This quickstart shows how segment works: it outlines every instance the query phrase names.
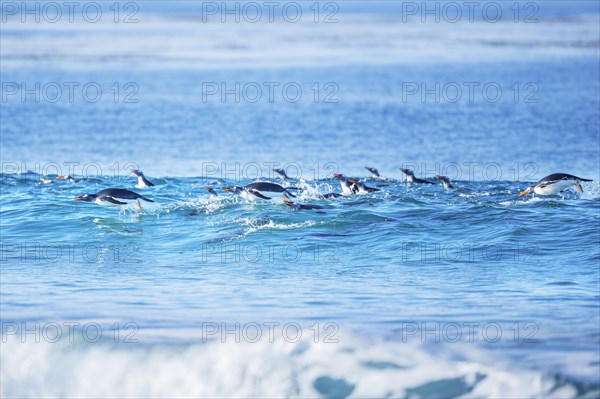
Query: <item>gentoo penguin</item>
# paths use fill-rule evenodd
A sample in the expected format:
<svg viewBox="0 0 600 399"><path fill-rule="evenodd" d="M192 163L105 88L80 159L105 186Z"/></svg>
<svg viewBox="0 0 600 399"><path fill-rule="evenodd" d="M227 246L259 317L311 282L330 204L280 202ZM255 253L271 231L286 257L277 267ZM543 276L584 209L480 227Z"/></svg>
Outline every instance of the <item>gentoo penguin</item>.
<svg viewBox="0 0 600 399"><path fill-rule="evenodd" d="M68 180L73 183L77 183L82 181L93 182L99 182L100 180L96 178L76 178L69 175L58 175L60 176L56 176L57 180Z"/></svg>
<svg viewBox="0 0 600 399"><path fill-rule="evenodd" d="M261 192L280 193L286 193L292 197L296 196L288 190L296 190L299 188L293 187L284 187L278 184L267 182L255 182L245 186L245 188L256 190Z"/></svg>
<svg viewBox="0 0 600 399"><path fill-rule="evenodd" d="M413 171L406 169L400 168L401 171L406 174L407 178L407 182L412 183L429 184L433 184L435 183L426 180L420 179L415 177Z"/></svg>
<svg viewBox="0 0 600 399"><path fill-rule="evenodd" d="M286 173L284 169L277 168L273 168L273 171L278 174L281 179L285 180L289 179L289 177Z"/></svg>
<svg viewBox="0 0 600 399"><path fill-rule="evenodd" d="M73 183L76 183L81 181L81 179L77 179L69 175L60 175L56 177L58 181L59 180L68 180Z"/></svg>
<svg viewBox="0 0 600 399"><path fill-rule="evenodd" d="M323 206L312 204L298 204L291 201L283 201L284 204L296 210L319 210L324 208Z"/></svg>
<svg viewBox="0 0 600 399"><path fill-rule="evenodd" d="M94 202L97 204L105 206L120 206L135 203L138 207L141 207L139 200L153 203L154 201L141 195L126 189L112 188L108 188L100 191L95 194L85 194L73 199L79 201Z"/></svg>
<svg viewBox="0 0 600 399"><path fill-rule="evenodd" d="M534 193L545 196L550 195L554 195L564 191L571 186L574 186L580 192L584 192L579 181L584 181L588 182L593 180L581 178L573 175L563 173L554 173L541 179L533 186L528 188L520 193L519 197L527 194Z"/></svg>
<svg viewBox="0 0 600 399"><path fill-rule="evenodd" d="M348 181L350 182L355 189L357 193L362 194L378 191L381 191L377 188L367 186L363 183L357 180L353 179L349 179Z"/></svg>
<svg viewBox="0 0 600 399"><path fill-rule="evenodd" d="M147 188L155 185L155 184L146 179L142 171L138 170L132 170L130 171L136 175L137 175L138 179L137 183L135 187L138 188Z"/></svg>
<svg viewBox="0 0 600 399"><path fill-rule="evenodd" d="M263 195L257 190L246 187L234 186L232 187L228 187L223 189L223 191L232 193L240 196L247 200L252 201L258 199L269 200L272 198Z"/></svg>
<svg viewBox="0 0 600 399"><path fill-rule="evenodd" d="M453 188L455 188L454 187L449 178L445 176L437 175L436 177L442 181L443 186L445 190L449 190Z"/></svg>
<svg viewBox="0 0 600 399"><path fill-rule="evenodd" d="M358 193L358 188L350 183L350 181L344 175L337 173L336 172L333 176L338 179L340 180L340 185L342 190L342 194L343 196L347 196Z"/></svg>
<svg viewBox="0 0 600 399"><path fill-rule="evenodd" d="M380 175L377 169L375 168L369 167L365 167L365 169L369 171L372 175L373 178L380 178Z"/></svg>
<svg viewBox="0 0 600 399"><path fill-rule="evenodd" d="M204 188L211 196L212 197L218 197L218 195L216 191L212 188L208 187L204 187Z"/></svg>

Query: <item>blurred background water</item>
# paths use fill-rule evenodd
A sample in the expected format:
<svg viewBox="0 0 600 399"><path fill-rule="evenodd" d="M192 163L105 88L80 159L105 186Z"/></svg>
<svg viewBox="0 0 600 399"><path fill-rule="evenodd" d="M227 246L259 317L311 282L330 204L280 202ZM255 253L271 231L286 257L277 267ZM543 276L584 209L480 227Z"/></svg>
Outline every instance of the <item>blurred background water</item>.
<svg viewBox="0 0 600 399"><path fill-rule="evenodd" d="M222 3L162 2L119 3L119 22L115 24L113 4L99 2L103 16L94 24L75 14L74 22L24 21L3 4L1 32L1 236L2 396L280 396L519 397L540 396L595 397L599 384L600 136L599 21L598 2L485 2L469 21L464 3L460 22L450 23L441 3L350 2L297 2L304 15L294 24L279 15L253 24L229 14L223 24ZM221 192L226 186L273 178L271 166L284 166L300 190L297 202L323 205L323 211L292 210L279 199L253 204ZM254 323L298 323L304 334L300 344L232 342L216 333L205 343L207 327ZM110 209L71 200L75 196L109 187L134 188L133 168L140 168L157 185L142 192L156 202L142 211ZM67 322L99 323L105 335L98 343L21 339L23 327ZM571 192L552 198L517 197L525 187L552 172L566 172L590 179L581 195ZM317 195L340 190L334 171L361 178L381 192L326 202ZM457 181L457 189L448 193L439 186L406 185L399 168L406 167L433 181L440 172ZM114 342L115 323L124 333L135 326L135 343ZM497 23L481 12L485 4L503 12ZM77 182L56 180L62 173L96 178ZM464 335L454 343L445 329L457 324ZM369 178L364 166L376 166L384 178ZM439 21L420 13L437 5ZM210 198L203 186L215 187L221 198ZM500 328L501 338L494 340L489 326ZM330 332L339 342L323 342Z"/></svg>

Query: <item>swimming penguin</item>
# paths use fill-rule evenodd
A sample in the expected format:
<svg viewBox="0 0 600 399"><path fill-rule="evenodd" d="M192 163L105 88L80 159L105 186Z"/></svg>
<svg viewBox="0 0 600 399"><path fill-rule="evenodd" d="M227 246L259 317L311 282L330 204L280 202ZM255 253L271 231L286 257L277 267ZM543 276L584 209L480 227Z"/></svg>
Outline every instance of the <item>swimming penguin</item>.
<svg viewBox="0 0 600 399"><path fill-rule="evenodd" d="M146 179L142 171L138 170L132 170L130 171L136 175L137 175L138 179L137 183L135 187L138 188L146 188L154 186L155 184Z"/></svg>
<svg viewBox="0 0 600 399"><path fill-rule="evenodd" d="M442 181L443 186L445 190L449 190L453 188L454 188L454 186L451 182L449 178L445 176L437 175L436 177Z"/></svg>
<svg viewBox="0 0 600 399"><path fill-rule="evenodd" d="M60 176L56 176L57 180L67 180L73 183L76 183L81 181L81 179L78 179L73 177L69 175L58 175Z"/></svg>
<svg viewBox="0 0 600 399"><path fill-rule="evenodd" d="M100 179L97 178L81 177L76 178L69 175L58 175L60 176L56 176L57 180L67 180L73 183L76 183L84 181L89 182L100 182Z"/></svg>
<svg viewBox="0 0 600 399"><path fill-rule="evenodd" d="M139 207L141 207L140 200L153 203L154 201L141 195L126 189L114 188L108 188L100 191L95 194L85 194L73 199L78 201L93 202L100 205L107 206L121 206L134 203Z"/></svg>
<svg viewBox="0 0 600 399"><path fill-rule="evenodd" d="M377 169L375 168L369 167L365 167L365 169L369 171L372 175L373 178L380 178L380 175Z"/></svg>
<svg viewBox="0 0 600 399"><path fill-rule="evenodd" d="M357 180L353 179L348 180L352 185L356 191L356 193L363 194L377 191L381 191L377 188L367 186L363 183Z"/></svg>
<svg viewBox="0 0 600 399"><path fill-rule="evenodd" d="M209 187L204 187L204 188L211 196L212 197L218 197L218 195L217 193L213 188Z"/></svg>
<svg viewBox="0 0 600 399"><path fill-rule="evenodd" d="M299 190L295 187L284 187L278 184L267 182L255 182L245 186L246 188L262 192L275 193L286 193L292 197L296 196L288 190Z"/></svg>
<svg viewBox="0 0 600 399"><path fill-rule="evenodd" d="M340 185L342 190L342 194L343 196L347 196L358 193L358 188L352 184L350 182L344 175L337 173L336 172L333 176L338 179L340 180Z"/></svg>
<svg viewBox="0 0 600 399"><path fill-rule="evenodd" d="M288 175L286 173L284 169L278 168L273 168L273 171L278 174L281 179L285 180L290 179Z"/></svg>
<svg viewBox="0 0 600 399"><path fill-rule="evenodd" d="M411 183L428 184L436 184L434 183L426 180L420 179L415 177L413 171L406 169L400 168L401 171L406 174L407 178L407 182Z"/></svg>
<svg viewBox="0 0 600 399"><path fill-rule="evenodd" d="M574 186L579 192L583 192L580 181L588 182L593 180L581 178L576 176L564 173L554 173L541 179L533 186L528 188L520 193L519 197L528 194L535 193L543 196L554 195L566 190L571 186Z"/></svg>
<svg viewBox="0 0 600 399"><path fill-rule="evenodd" d="M234 194L239 195L246 200L253 201L257 199L269 200L272 198L263 195L257 190L246 187L234 186L232 187L227 187L222 190L226 192L230 192Z"/></svg>
<svg viewBox="0 0 600 399"><path fill-rule="evenodd" d="M283 201L284 204L296 210L319 210L324 208L324 207L320 205L310 204L298 204L291 201Z"/></svg>

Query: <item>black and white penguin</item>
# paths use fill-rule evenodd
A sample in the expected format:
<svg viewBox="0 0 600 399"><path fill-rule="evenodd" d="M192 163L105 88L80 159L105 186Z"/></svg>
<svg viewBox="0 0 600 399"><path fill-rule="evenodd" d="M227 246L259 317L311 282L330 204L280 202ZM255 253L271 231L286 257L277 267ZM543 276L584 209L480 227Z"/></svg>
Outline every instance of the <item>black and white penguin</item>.
<svg viewBox="0 0 600 399"><path fill-rule="evenodd" d="M131 172L137 176L137 183L135 187L138 188L146 188L154 186L155 184L146 179L142 171L138 170L131 170Z"/></svg>
<svg viewBox="0 0 600 399"><path fill-rule="evenodd" d="M406 174L408 184L409 183L429 184L435 184L435 183L425 180L417 178L415 176L412 170L400 168L401 171Z"/></svg>
<svg viewBox="0 0 600 399"><path fill-rule="evenodd" d="M151 203L155 202L154 201L141 195L126 189L114 188L107 188L109 189L104 189L94 194L85 194L73 199L78 201L93 202L100 205L107 206L121 206L131 204L135 204L139 207L141 207L140 200Z"/></svg>
<svg viewBox="0 0 600 399"><path fill-rule="evenodd" d="M583 192L580 181L588 182L593 180L581 178L573 175L562 173L554 173L539 180L535 185L528 188L520 193L519 196L533 193L538 194L543 196L554 195L566 190L573 185L579 192Z"/></svg>

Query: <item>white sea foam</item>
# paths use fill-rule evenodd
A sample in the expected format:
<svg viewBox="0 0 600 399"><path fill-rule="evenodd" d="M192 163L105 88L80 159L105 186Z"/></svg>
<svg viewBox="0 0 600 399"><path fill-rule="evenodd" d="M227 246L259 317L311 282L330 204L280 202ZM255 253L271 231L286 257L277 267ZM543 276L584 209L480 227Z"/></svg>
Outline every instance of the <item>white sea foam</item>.
<svg viewBox="0 0 600 399"><path fill-rule="evenodd" d="M248 227L244 231L244 235L248 235L261 230L268 230L275 229L279 230L294 229L298 229L315 225L317 222L309 220L303 222L295 223L285 223L277 222L271 219L267 220L260 219L254 218L243 218L239 220L241 224Z"/></svg>
<svg viewBox="0 0 600 399"><path fill-rule="evenodd" d="M206 343L179 344L49 343L21 342L14 337L4 337L1 352L0 392L2 397L283 397L460 397L542 397L565 398L577 396L576 388L538 371L527 370L524 365L498 361L498 354L488 357L471 348L460 348L454 353L428 350L424 345L366 339L343 333L337 343L314 342L314 337L306 337L295 343L276 338L271 341L263 338L257 343L210 340Z"/></svg>
<svg viewBox="0 0 600 399"><path fill-rule="evenodd" d="M580 194L580 198L582 199L591 200L595 200L600 198L600 182L596 180L597 181L581 183L584 191Z"/></svg>

